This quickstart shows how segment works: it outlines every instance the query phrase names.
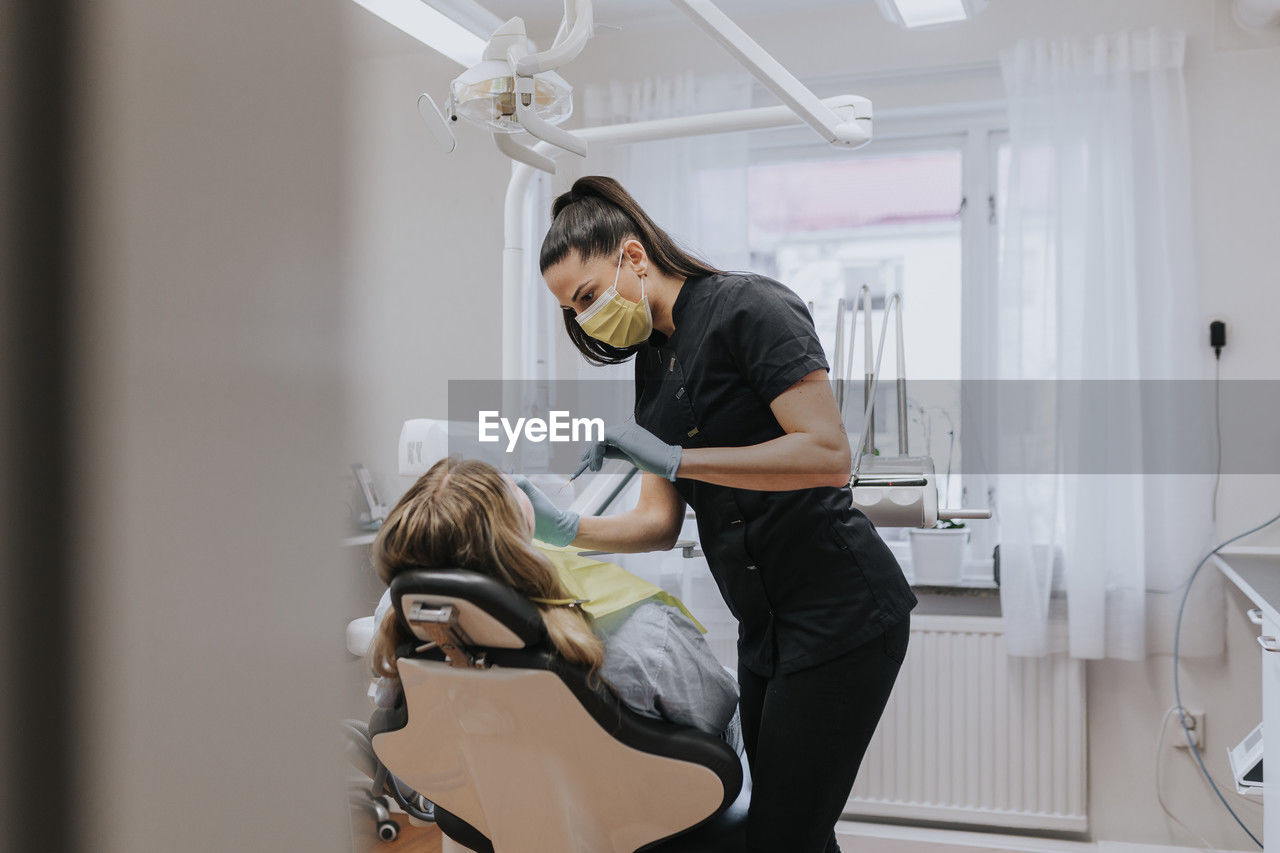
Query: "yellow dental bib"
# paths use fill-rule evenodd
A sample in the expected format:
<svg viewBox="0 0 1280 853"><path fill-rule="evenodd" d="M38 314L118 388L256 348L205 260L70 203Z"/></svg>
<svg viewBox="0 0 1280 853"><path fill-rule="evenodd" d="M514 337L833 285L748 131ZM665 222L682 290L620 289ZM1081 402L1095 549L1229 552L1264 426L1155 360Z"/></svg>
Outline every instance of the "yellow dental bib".
<svg viewBox="0 0 1280 853"><path fill-rule="evenodd" d="M628 572L616 564L578 555L576 548L552 546L541 542L534 542L535 546L553 565L570 594L577 599L586 599L581 608L595 619L617 612L647 599L655 599L676 607L686 614L704 635L707 631L679 599L662 589Z"/></svg>

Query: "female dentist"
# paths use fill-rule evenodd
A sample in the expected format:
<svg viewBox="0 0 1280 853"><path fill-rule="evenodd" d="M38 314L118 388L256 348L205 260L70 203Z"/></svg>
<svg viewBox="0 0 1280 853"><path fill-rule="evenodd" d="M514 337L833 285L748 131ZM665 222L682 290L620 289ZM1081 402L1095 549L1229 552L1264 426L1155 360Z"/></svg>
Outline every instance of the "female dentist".
<svg viewBox="0 0 1280 853"><path fill-rule="evenodd" d="M686 502L695 510L702 549L725 600L739 622L740 718L754 786L748 821L749 851L838 852L834 830L905 655L914 597L896 561L867 518L850 504L850 445L827 378L828 365L806 307L793 291L761 274L719 272L682 251L615 180L588 175L554 201L552 224L541 248L540 266L547 285L562 305L568 337L590 363L612 364L635 357L635 422L614 426L583 457L584 466L598 471L606 458L627 458L644 472L637 507L618 516L584 517L558 509L527 480L519 479L535 506L539 539L614 552L670 549L679 535Z"/></svg>

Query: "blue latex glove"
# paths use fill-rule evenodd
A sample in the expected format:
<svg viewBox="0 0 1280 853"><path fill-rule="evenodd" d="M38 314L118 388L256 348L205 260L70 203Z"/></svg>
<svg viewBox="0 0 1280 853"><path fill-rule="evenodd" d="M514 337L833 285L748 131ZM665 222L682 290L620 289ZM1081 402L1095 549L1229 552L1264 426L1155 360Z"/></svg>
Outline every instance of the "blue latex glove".
<svg viewBox="0 0 1280 853"><path fill-rule="evenodd" d="M605 459L626 459L642 470L656 474L674 482L682 457L682 448L677 445L669 445L659 439L651 432L632 422L606 427L603 441L594 443L584 454L575 476L586 470L599 471Z"/></svg>
<svg viewBox="0 0 1280 853"><path fill-rule="evenodd" d="M513 473L512 478L516 484L529 498L535 512L535 538L552 545L563 546L570 544L577 536L579 524L579 513L560 509L524 475Z"/></svg>

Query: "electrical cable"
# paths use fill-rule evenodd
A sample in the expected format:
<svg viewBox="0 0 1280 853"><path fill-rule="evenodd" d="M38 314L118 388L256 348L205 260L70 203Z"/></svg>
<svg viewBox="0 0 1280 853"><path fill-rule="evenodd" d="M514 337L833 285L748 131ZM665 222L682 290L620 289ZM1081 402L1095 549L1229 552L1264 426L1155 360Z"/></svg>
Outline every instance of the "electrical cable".
<svg viewBox="0 0 1280 853"><path fill-rule="evenodd" d="M400 786L399 780L388 771L387 780L393 788L397 803L410 816L426 822L435 822L434 810L430 813L418 808L413 799L426 799L415 791L412 798L406 795Z"/></svg>
<svg viewBox="0 0 1280 853"><path fill-rule="evenodd" d="M1167 709L1161 720L1156 741L1155 774L1155 788L1158 802L1163 812L1189 835L1200 841L1201 847L1214 853L1218 853L1217 849L1202 836L1193 830L1173 813L1165 802L1163 795L1161 784L1162 752L1168 720L1171 714L1178 711L1178 706L1174 705Z"/></svg>
<svg viewBox="0 0 1280 853"><path fill-rule="evenodd" d="M1222 804L1241 828L1258 847L1262 848L1263 844L1244 822L1228 802L1209 772L1190 729L1186 723L1186 710L1181 698L1179 671L1179 658L1181 626L1186 605L1193 582L1209 559L1229 544L1259 531L1280 520L1280 513L1266 521L1217 545L1201 559L1187 580L1175 623L1175 631L1173 647L1173 678L1176 708L1179 712L1178 718L1187 740L1189 748L1196 761L1203 776L1208 782Z"/></svg>
<svg viewBox="0 0 1280 853"><path fill-rule="evenodd" d="M950 493L950 489L955 442L955 429L954 422L945 408L941 406L936 407L947 420L948 426L949 447L948 452L945 476L945 485L947 501L951 500Z"/></svg>
<svg viewBox="0 0 1280 853"><path fill-rule="evenodd" d="M1222 461L1221 421L1220 416L1220 360L1215 358L1214 397L1214 427L1216 447L1214 484L1212 502L1212 520L1217 522L1217 510Z"/></svg>

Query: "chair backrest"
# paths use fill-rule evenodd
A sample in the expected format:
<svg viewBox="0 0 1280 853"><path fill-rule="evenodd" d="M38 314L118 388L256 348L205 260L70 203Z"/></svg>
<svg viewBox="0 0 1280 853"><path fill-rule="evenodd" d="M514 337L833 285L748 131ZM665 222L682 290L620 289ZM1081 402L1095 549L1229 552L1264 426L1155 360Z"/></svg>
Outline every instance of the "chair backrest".
<svg viewBox="0 0 1280 853"><path fill-rule="evenodd" d="M498 581L460 569L403 573L393 580L392 597L405 626L418 637L425 637L409 618L417 608L452 605L459 615L459 626L485 660L485 668L450 667L436 651L402 654L398 661L405 702L401 713L372 726L376 754L394 775L489 839L498 853L564 851L632 853L649 843L681 833L714 818L734 800L742 786L742 768L733 750L718 737L633 714L605 685L590 685L583 669L567 663L551 649L538 609Z"/></svg>

